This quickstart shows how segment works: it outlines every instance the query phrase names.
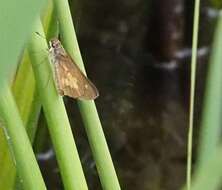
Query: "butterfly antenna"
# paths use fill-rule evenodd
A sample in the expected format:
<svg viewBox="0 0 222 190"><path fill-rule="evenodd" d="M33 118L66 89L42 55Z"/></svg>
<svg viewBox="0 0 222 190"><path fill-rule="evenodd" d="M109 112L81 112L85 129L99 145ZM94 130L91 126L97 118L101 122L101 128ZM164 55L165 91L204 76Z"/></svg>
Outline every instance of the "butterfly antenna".
<svg viewBox="0 0 222 190"><path fill-rule="evenodd" d="M38 32L35 32L37 35L45 39L47 38Z"/></svg>

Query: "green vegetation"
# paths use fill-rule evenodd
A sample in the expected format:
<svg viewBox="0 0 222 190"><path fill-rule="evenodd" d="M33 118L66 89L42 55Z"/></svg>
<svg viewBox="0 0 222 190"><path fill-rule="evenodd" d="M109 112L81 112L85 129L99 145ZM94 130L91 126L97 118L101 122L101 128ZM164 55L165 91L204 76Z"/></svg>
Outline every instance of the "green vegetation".
<svg viewBox="0 0 222 190"><path fill-rule="evenodd" d="M16 27L20 20L24 19L24 24L16 37L13 38L9 37L4 39L3 43L8 44L16 42L16 46L9 47L13 53L5 52L6 45L1 47L2 53L2 63L11 63L11 67L6 64L1 64L1 83L0 108L3 128L7 131L7 138L4 138L4 134L1 130L2 140L1 138L2 153L1 162L5 166L1 172L2 179L5 178L4 183L0 183L4 189L12 189L15 181L15 169L11 158L12 154L16 164L16 169L21 180L16 180L17 183L21 182L23 188L28 189L45 189L44 183L34 156L28 136L25 130L25 125L31 141L32 142L34 138L41 105L42 105L55 151L63 182L65 189L88 189L85 179L80 161L62 98L57 94L52 76L52 71L49 63L47 59L42 59L48 57L48 52L42 51L47 49L47 43L45 39L38 36L35 31L44 36L44 31L41 22L37 18L42 4L41 0L34 10L25 11L22 6L29 6L28 2L21 1L21 9L22 15L13 21L13 16L14 9L8 9L12 11L11 24L12 28L8 28L9 31ZM81 110L83 110L83 117L85 121L90 143L91 144L103 187L106 189L120 189L109 151L105 139L96 109L95 104L91 101L79 102ZM69 43L68 51L74 47L75 53L73 57L83 70L84 68L80 53L75 47L78 46L67 1L55 1L56 8L58 18L61 25L59 29L64 39L76 39L67 43L63 41L65 47ZM44 19L46 24L47 37L51 37L57 33L57 24L55 11L49 11L52 14L45 15ZM9 84L11 73L15 72L17 66L15 63L19 63L18 56L23 50L24 45L28 38L31 33L31 39L27 44L28 54L25 53L17 72L16 77L12 86L14 97L11 95ZM58 7L60 6L65 7L67 15L62 14ZM2 3L0 7L10 7L15 8L15 5L6 4ZM11 155L6 143L6 139L12 148ZM65 16L69 20L68 24L61 19ZM11 31L4 34L9 36ZM14 114L12 120L10 113ZM47 84L47 92L44 86ZM75 44L71 44L71 42L75 41ZM36 76L34 81L33 74ZM49 10L53 7L49 6ZM31 62L32 68L30 67Z"/></svg>
<svg viewBox="0 0 222 190"><path fill-rule="evenodd" d="M8 1L0 1L0 79L0 130L0 189L9 190L19 186L24 189L33 190L37 189L42 190L46 189L45 183L34 154L32 147L34 141L41 109L45 117L58 164L63 184L65 190L87 190L88 186L81 163L62 97L56 91L51 66L48 60L47 39L60 34L63 45L84 73L86 73L77 40L67 0L54 0L44 9L47 14L41 14L45 5L43 0L34 1L22 0L18 4ZM194 114L196 67L198 40L199 10L200 1L196 0L194 14L193 40L191 74L191 91L187 157L187 173L186 190L217 190L221 185L222 170L221 165L222 159L221 130L222 86L222 20L222 16L218 17L212 48L210 54L209 66L200 132L200 138L196 163L192 167L193 128ZM82 101L78 100L78 104L90 146L96 165L101 185L104 190L120 190L120 186L103 131L94 101ZM41 36L36 35L37 31Z"/></svg>

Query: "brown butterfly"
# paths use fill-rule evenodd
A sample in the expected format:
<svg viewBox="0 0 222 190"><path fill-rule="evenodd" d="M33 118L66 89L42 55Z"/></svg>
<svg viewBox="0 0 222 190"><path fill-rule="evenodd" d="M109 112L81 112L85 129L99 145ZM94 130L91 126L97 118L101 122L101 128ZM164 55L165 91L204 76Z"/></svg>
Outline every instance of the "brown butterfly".
<svg viewBox="0 0 222 190"><path fill-rule="evenodd" d="M56 85L58 90L58 93L63 96L64 95L74 98L89 100L92 100L98 97L99 94L97 89L93 83L86 77L75 63L70 56L65 50L61 44L61 42L56 38L54 38L49 41L50 48L49 50L51 59L54 67L54 76L56 81Z"/></svg>

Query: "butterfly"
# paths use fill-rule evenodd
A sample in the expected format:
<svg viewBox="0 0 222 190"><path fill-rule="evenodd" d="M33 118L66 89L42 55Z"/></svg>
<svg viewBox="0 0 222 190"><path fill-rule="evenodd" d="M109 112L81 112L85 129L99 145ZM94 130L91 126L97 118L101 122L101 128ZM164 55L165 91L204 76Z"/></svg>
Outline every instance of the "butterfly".
<svg viewBox="0 0 222 190"><path fill-rule="evenodd" d="M66 95L67 96L77 99L90 100L96 99L99 95L98 91L94 84L86 77L63 47L61 43L58 38L54 38L49 41L50 50L49 48L49 51L51 60L53 67L54 73L54 77L56 82L56 86L59 94L62 96Z"/></svg>

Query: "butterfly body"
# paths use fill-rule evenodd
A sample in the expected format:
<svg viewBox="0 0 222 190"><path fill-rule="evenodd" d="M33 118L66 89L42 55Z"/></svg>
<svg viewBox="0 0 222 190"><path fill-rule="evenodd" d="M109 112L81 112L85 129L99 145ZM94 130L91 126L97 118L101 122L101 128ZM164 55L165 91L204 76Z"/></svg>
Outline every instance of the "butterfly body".
<svg viewBox="0 0 222 190"><path fill-rule="evenodd" d="M92 100L98 97L99 94L97 89L91 81L85 76L65 50L61 44L61 43L57 38L53 38L55 39L50 40L50 50L49 50L52 63L53 63L54 76L56 81L56 85L58 90L58 93L63 96L64 95L74 98L89 100Z"/></svg>

